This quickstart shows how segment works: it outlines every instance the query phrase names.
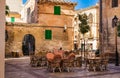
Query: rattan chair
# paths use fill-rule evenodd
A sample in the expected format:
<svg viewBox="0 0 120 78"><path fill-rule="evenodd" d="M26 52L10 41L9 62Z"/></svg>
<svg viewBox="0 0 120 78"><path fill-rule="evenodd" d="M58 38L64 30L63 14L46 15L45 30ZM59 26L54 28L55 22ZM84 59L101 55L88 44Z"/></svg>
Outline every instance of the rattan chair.
<svg viewBox="0 0 120 78"><path fill-rule="evenodd" d="M30 64L33 68L34 67L38 66L39 60L38 62L38 58L34 55L30 55Z"/></svg>
<svg viewBox="0 0 120 78"><path fill-rule="evenodd" d="M54 60L50 63L50 67L52 70L52 72L56 72L54 71L58 69L60 73L61 71L61 64L60 66L62 58L61 55L57 54L59 55L56 54L54 57Z"/></svg>
<svg viewBox="0 0 120 78"><path fill-rule="evenodd" d="M62 62L63 66L62 64L62 70L68 69L67 70L68 72L73 71L74 64L75 60L75 54L74 53L70 53L67 59L64 59Z"/></svg>
<svg viewBox="0 0 120 78"><path fill-rule="evenodd" d="M101 62L101 70L107 70L107 68L109 60L109 53L103 53L100 55L102 59Z"/></svg>

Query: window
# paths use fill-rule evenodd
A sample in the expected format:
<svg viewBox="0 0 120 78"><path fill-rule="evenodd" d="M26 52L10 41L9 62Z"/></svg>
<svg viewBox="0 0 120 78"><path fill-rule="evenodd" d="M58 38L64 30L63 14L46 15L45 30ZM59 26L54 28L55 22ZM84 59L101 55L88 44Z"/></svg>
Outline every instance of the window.
<svg viewBox="0 0 120 78"><path fill-rule="evenodd" d="M112 7L118 7L118 0L112 0Z"/></svg>
<svg viewBox="0 0 120 78"><path fill-rule="evenodd" d="M93 22L93 16L91 12L88 17L88 22L91 23Z"/></svg>
<svg viewBox="0 0 120 78"><path fill-rule="evenodd" d="M45 30L45 39L50 39L51 41L52 37L52 31L50 30Z"/></svg>
<svg viewBox="0 0 120 78"><path fill-rule="evenodd" d="M61 7L59 6L54 6L54 15L60 15L61 13Z"/></svg>
<svg viewBox="0 0 120 78"><path fill-rule="evenodd" d="M11 17L11 22L14 23L15 21L15 17Z"/></svg>

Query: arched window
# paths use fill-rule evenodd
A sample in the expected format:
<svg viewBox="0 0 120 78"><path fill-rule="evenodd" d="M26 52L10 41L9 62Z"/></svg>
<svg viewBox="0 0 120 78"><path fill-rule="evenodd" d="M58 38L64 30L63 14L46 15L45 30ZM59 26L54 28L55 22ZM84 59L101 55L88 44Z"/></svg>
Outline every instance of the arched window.
<svg viewBox="0 0 120 78"><path fill-rule="evenodd" d="M88 17L88 22L91 23L93 22L93 14L91 12Z"/></svg>
<svg viewBox="0 0 120 78"><path fill-rule="evenodd" d="M118 7L118 0L112 0L112 7Z"/></svg>

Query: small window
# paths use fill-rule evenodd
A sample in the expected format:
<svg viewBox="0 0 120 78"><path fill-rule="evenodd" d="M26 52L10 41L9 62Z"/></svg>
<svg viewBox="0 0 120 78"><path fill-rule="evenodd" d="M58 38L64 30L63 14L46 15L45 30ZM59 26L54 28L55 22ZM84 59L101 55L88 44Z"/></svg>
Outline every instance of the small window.
<svg viewBox="0 0 120 78"><path fill-rule="evenodd" d="M54 6L54 15L60 15L61 13L61 7L59 6Z"/></svg>
<svg viewBox="0 0 120 78"><path fill-rule="evenodd" d="M52 31L50 30L45 30L45 39L50 39L51 41L52 37Z"/></svg>
<svg viewBox="0 0 120 78"><path fill-rule="evenodd" d="M114 7L118 7L118 0L112 0L112 5L113 9Z"/></svg>
<svg viewBox="0 0 120 78"><path fill-rule="evenodd" d="M93 22L93 16L91 12L88 17L88 22L91 23Z"/></svg>
<svg viewBox="0 0 120 78"><path fill-rule="evenodd" d="M11 22L14 23L15 21L15 17L11 17Z"/></svg>

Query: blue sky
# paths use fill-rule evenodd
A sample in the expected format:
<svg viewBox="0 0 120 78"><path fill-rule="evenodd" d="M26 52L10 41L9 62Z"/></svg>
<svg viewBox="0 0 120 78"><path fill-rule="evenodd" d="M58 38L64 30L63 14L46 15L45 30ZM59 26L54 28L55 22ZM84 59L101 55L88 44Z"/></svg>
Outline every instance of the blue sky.
<svg viewBox="0 0 120 78"><path fill-rule="evenodd" d="M73 2L77 2L78 3L76 7L75 6L76 11L78 9L86 8L94 5L98 2L100 1L98 0L70 0ZM25 1L27 0L23 0L23 3L27 2Z"/></svg>
<svg viewBox="0 0 120 78"><path fill-rule="evenodd" d="M23 5L27 0L22 0L23 1Z"/></svg>
<svg viewBox="0 0 120 78"><path fill-rule="evenodd" d="M77 4L75 8L76 10L79 9L86 8L94 5L100 1L98 0L70 0L73 2L77 2Z"/></svg>

